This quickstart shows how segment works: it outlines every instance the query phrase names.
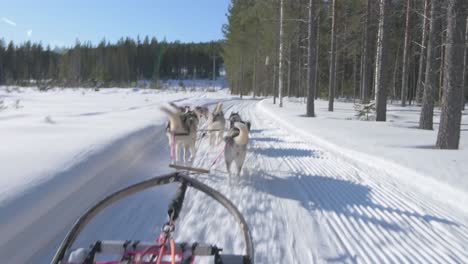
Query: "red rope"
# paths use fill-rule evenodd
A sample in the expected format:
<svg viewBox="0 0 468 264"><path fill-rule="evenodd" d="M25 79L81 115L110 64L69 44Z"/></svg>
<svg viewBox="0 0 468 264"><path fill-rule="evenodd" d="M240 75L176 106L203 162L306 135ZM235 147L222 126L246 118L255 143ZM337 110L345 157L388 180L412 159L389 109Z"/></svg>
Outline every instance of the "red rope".
<svg viewBox="0 0 468 264"><path fill-rule="evenodd" d="M171 264L175 264L175 244L173 239L170 239L170 243L171 255Z"/></svg>
<svg viewBox="0 0 468 264"><path fill-rule="evenodd" d="M209 168L212 168L219 160L226 148L227 148L228 144L226 142L223 149L224 150L222 150L214 161Z"/></svg>
<svg viewBox="0 0 468 264"><path fill-rule="evenodd" d="M170 153L171 161L174 161L175 143L175 133L173 132L171 132L172 141L171 142L171 148L170 152L172 153Z"/></svg>
<svg viewBox="0 0 468 264"><path fill-rule="evenodd" d="M158 254L157 262L155 263L160 264L161 262L161 260L163 256L166 240L166 234L163 235L163 236L161 245L159 255Z"/></svg>

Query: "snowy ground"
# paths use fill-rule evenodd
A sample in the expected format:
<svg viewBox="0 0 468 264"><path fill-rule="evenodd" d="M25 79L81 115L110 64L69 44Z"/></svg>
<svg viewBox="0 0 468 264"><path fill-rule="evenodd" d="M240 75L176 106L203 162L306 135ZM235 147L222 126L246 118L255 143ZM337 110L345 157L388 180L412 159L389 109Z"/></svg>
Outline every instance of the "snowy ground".
<svg viewBox="0 0 468 264"><path fill-rule="evenodd" d="M357 126L344 127L346 116L336 116L335 126L346 131L339 136L332 128L315 130L333 117L320 116L320 126L308 125L298 112L289 110L300 106L287 104L284 110L271 109L270 103L253 100L236 100L223 91L209 94L135 91L114 89L95 92L78 90L58 91L43 94L27 90L19 93L0 92L10 106L20 97L24 108L10 108L1 112L0 162L3 166L0 181L0 254L6 263L47 263L66 230L83 210L108 193L136 181L167 172L169 150L162 125L164 118L157 109L163 102L177 101L181 104L212 104L219 98L225 98L225 115L235 110L253 123L249 151L242 178L233 186L228 185L224 162L217 163L209 175L199 175L199 179L225 194L243 213L253 234L257 263L326 263L331 262L364 263L427 262L462 263L468 261L468 212L449 199L451 185L439 186L428 180L424 172L417 172L389 156L372 161L364 157L375 155L367 145L361 148L344 144L347 139L360 146L349 131ZM98 216L78 239L77 245L86 246L95 239L154 239L165 218L165 208L175 186L143 192L113 206ZM201 193L189 190L175 237L187 241L202 241L224 247L225 251L241 253L243 246L240 232L227 212ZM210 147L207 140L201 140L195 165L205 167L210 165L222 149L222 145ZM429 184L426 189L407 184L406 173L417 183ZM365 134L369 141L378 139L368 135L380 134L384 131L376 128L374 133ZM427 188L440 188L439 195L430 195ZM423 153L436 150L418 149ZM451 166L435 160L447 168ZM394 143L400 147L399 138ZM46 121L48 115L53 122ZM460 188L453 191L463 193ZM365 127L371 123L362 122Z"/></svg>
<svg viewBox="0 0 468 264"><path fill-rule="evenodd" d="M468 204L468 144L468 115L465 111L462 118L460 150L441 150L434 148L437 135L440 113L440 109L435 109L434 130L430 131L418 129L420 107L412 106L402 107L398 105L388 105L387 122L369 122L356 120L353 103L335 102L335 112L328 112L328 102L320 100L316 102L317 118L307 118L303 116L305 105L298 100L291 100L285 99L284 108L280 109L269 100L262 101L259 108L282 123L286 123L290 128L303 135L311 137L336 153L353 160L357 160L384 169L398 177L406 184L413 184L416 188L429 193L443 200L449 200L462 208L466 208L465 204Z"/></svg>

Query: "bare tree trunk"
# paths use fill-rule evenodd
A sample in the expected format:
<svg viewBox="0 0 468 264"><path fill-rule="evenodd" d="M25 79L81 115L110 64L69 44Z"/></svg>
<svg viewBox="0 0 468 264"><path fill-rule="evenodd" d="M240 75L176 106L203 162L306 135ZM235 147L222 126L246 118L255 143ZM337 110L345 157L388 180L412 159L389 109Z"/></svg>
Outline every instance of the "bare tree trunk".
<svg viewBox="0 0 468 264"><path fill-rule="evenodd" d="M398 66L400 50L400 45L399 43L397 50L394 66L393 75L393 80L392 82L393 86L392 99L392 103L394 99L395 101L396 99L396 95L397 77Z"/></svg>
<svg viewBox="0 0 468 264"><path fill-rule="evenodd" d="M257 95L257 64L258 46L258 25L256 25L256 34L255 47L255 51L253 61L253 73L252 84L253 98L255 99Z"/></svg>
<svg viewBox="0 0 468 264"><path fill-rule="evenodd" d="M441 45L441 14L442 14L441 10L442 4L440 0L431 0L431 12L430 29L427 50L427 56L425 80L424 86L423 101L419 123L419 128L431 130L433 129L433 117L436 88L438 84L437 77L437 69L438 65L437 60L438 51Z"/></svg>
<svg viewBox="0 0 468 264"><path fill-rule="evenodd" d="M375 86L376 108L376 121L386 121L386 117L388 81L388 39L390 23L389 22L389 12L390 4L391 0L379 0L380 6L380 13L378 33L377 48L376 60L375 75Z"/></svg>
<svg viewBox="0 0 468 264"><path fill-rule="evenodd" d="M352 79L353 93L353 101L354 103L357 95L357 86L358 88L357 81L357 75L356 77L357 71L357 63L358 65L357 58L358 56L357 49L354 50L353 63Z"/></svg>
<svg viewBox="0 0 468 264"><path fill-rule="evenodd" d="M340 72L341 77L340 86L340 95L343 99L344 95L344 89L345 71L346 70L345 65L345 57L343 53L342 56L342 63L343 71ZM337 98L339 98L338 94L336 97Z"/></svg>
<svg viewBox="0 0 468 264"><path fill-rule="evenodd" d="M291 97L291 41L289 41L288 59L288 68L287 87L287 91L288 97Z"/></svg>
<svg viewBox="0 0 468 264"><path fill-rule="evenodd" d="M318 10L316 14L315 20L316 22L316 46L315 65L315 82L314 95L315 99L318 99L320 85L319 66L319 58L320 38L320 16L321 10L319 6L320 5L315 5Z"/></svg>
<svg viewBox="0 0 468 264"><path fill-rule="evenodd" d="M465 110L465 105L466 97L468 94L468 20L467 18L467 22L465 34L465 45L464 56L464 60L463 77L464 75L463 82L463 86L462 101L462 109Z"/></svg>
<svg viewBox="0 0 468 264"><path fill-rule="evenodd" d="M273 104L276 104L276 97L277 83L276 74L277 76L276 72L277 73L276 65L272 66L274 67L273 80Z"/></svg>
<svg viewBox="0 0 468 264"><path fill-rule="evenodd" d="M407 0L406 18L405 37L403 51L402 75L401 100L401 104L403 107L406 106L406 102L408 94L408 77L409 57L411 41L411 36L410 32L411 24L411 15L412 1L414 0Z"/></svg>
<svg viewBox="0 0 468 264"><path fill-rule="evenodd" d="M447 37L445 56L444 90L442 104L440 124L437 138L436 147L443 149L458 149L460 137L461 115L461 106L459 102L463 89L463 71L466 22L466 18L468 6L468 1L464 0L449 0L447 12Z"/></svg>
<svg viewBox="0 0 468 264"><path fill-rule="evenodd" d="M213 56L213 75L212 80L215 81L216 79L216 57L214 53Z"/></svg>
<svg viewBox="0 0 468 264"><path fill-rule="evenodd" d="M332 0L332 19L331 40L330 65L329 84L329 100L328 111L333 111L334 102L336 77L336 0Z"/></svg>
<svg viewBox="0 0 468 264"><path fill-rule="evenodd" d="M278 72L279 70L278 77L278 91L279 103L279 107L283 106L282 94L283 86L283 5L283 1L285 0L281 0L280 3L280 21L279 42L279 61Z"/></svg>
<svg viewBox="0 0 468 264"><path fill-rule="evenodd" d="M367 0L366 14L365 18L364 41L364 47L363 56L364 54L363 63L363 75L361 81L361 91L362 93L361 98L364 104L369 102L369 85L371 82L370 77L371 79L371 55L372 57L371 44L372 40L370 35L371 33L370 27L372 10L372 4L373 0Z"/></svg>
<svg viewBox="0 0 468 264"><path fill-rule="evenodd" d="M302 55L298 60L298 87L296 93L296 97L298 97L300 96L300 92L302 89ZM299 54L301 54L300 52Z"/></svg>
<svg viewBox="0 0 468 264"><path fill-rule="evenodd" d="M430 4L430 0L425 0L424 8L423 29L421 42L419 63L418 78L417 88L416 95L416 100L417 104L421 104L423 95L424 81L423 82L424 74L424 70L425 62L427 51L427 43L428 39L427 37L429 29Z"/></svg>
<svg viewBox="0 0 468 264"><path fill-rule="evenodd" d="M257 78L256 73L256 66L257 54L255 53L253 61L253 72L252 85L253 97L255 100L257 93L257 87L256 82Z"/></svg>
<svg viewBox="0 0 468 264"><path fill-rule="evenodd" d="M240 70L241 74L240 91L240 99L243 99L244 85L245 85L244 80L244 72L243 65L244 63L243 56L241 56L241 61Z"/></svg>
<svg viewBox="0 0 468 264"><path fill-rule="evenodd" d="M444 29L446 29L446 27L445 23L442 23L441 32L441 41L439 63L440 61L439 68L439 77L438 81L439 81L438 85L436 87L436 94L435 101L440 103L441 101L443 89L442 90L444 79L444 74L445 68L444 70L445 56L445 48L446 38ZM442 19L443 22L446 19Z"/></svg>
<svg viewBox="0 0 468 264"><path fill-rule="evenodd" d="M362 102L362 89L363 85L364 71L365 66L364 65L364 47L365 37L364 39L365 34L363 30L362 35L362 37L361 42L362 40L360 59L360 64L359 81L359 97Z"/></svg>
<svg viewBox="0 0 468 264"><path fill-rule="evenodd" d="M307 106L306 115L310 117L314 117L315 115L314 103L316 90L316 57L317 55L316 50L317 42L316 44L317 31L317 23L316 25L317 17L315 14L316 10L316 0L309 0L309 14L308 37L308 72L308 85Z"/></svg>

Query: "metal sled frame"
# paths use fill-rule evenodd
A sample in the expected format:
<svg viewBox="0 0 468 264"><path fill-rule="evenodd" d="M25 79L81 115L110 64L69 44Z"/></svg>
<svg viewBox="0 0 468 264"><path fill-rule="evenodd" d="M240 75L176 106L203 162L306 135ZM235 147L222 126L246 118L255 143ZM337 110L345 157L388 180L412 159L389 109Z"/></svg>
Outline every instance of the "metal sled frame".
<svg viewBox="0 0 468 264"><path fill-rule="evenodd" d="M206 169L202 168L198 168L194 167L179 165L175 164L171 164L168 166L177 170L181 170L188 171L196 173L209 173L210 171Z"/></svg>
<svg viewBox="0 0 468 264"><path fill-rule="evenodd" d="M70 248L78 236L87 224L100 212L115 202L123 198L138 192L155 186L168 184L178 182L198 190L206 194L218 202L229 211L236 220L243 234L245 245L245 256L239 256L243 263L254 263L254 252L251 234L247 224L244 218L237 208L227 198L217 191L197 180L192 178L185 173L181 172L175 172L173 173L164 175L147 180L130 186L120 190L108 196L89 209L77 220L60 245L51 263L56 264L64 263L65 258ZM232 255L221 255L221 261L226 258L226 263L234 263L229 261L233 257L237 257ZM212 246L202 248L217 248ZM198 254L202 256L207 254ZM110 243L108 240L106 243Z"/></svg>

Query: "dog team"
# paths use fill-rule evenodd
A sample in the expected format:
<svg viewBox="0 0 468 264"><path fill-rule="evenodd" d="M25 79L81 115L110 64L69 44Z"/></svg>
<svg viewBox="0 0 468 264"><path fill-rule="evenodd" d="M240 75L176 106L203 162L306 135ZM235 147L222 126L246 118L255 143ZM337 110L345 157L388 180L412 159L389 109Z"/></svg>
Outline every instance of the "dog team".
<svg viewBox="0 0 468 264"><path fill-rule="evenodd" d="M192 108L188 106L178 106L171 102L169 106L161 107L161 110L168 115L168 121L166 127L166 134L169 140L169 144L171 148L171 157L176 163L180 161L181 153L183 149L183 161L191 163L194 159L196 151L196 147L198 128L201 118L207 121L206 131L209 136L209 141L211 146L219 144L224 140L225 144L224 151L225 162L227 171L231 176L231 167L234 162L237 176L240 175L245 159L247 151L247 146L249 139L249 133L251 126L250 122L243 121L239 114L235 112L231 113L228 119L229 123L229 130L225 133L226 119L224 115L222 102L218 102L211 113L206 106L199 106Z"/></svg>

